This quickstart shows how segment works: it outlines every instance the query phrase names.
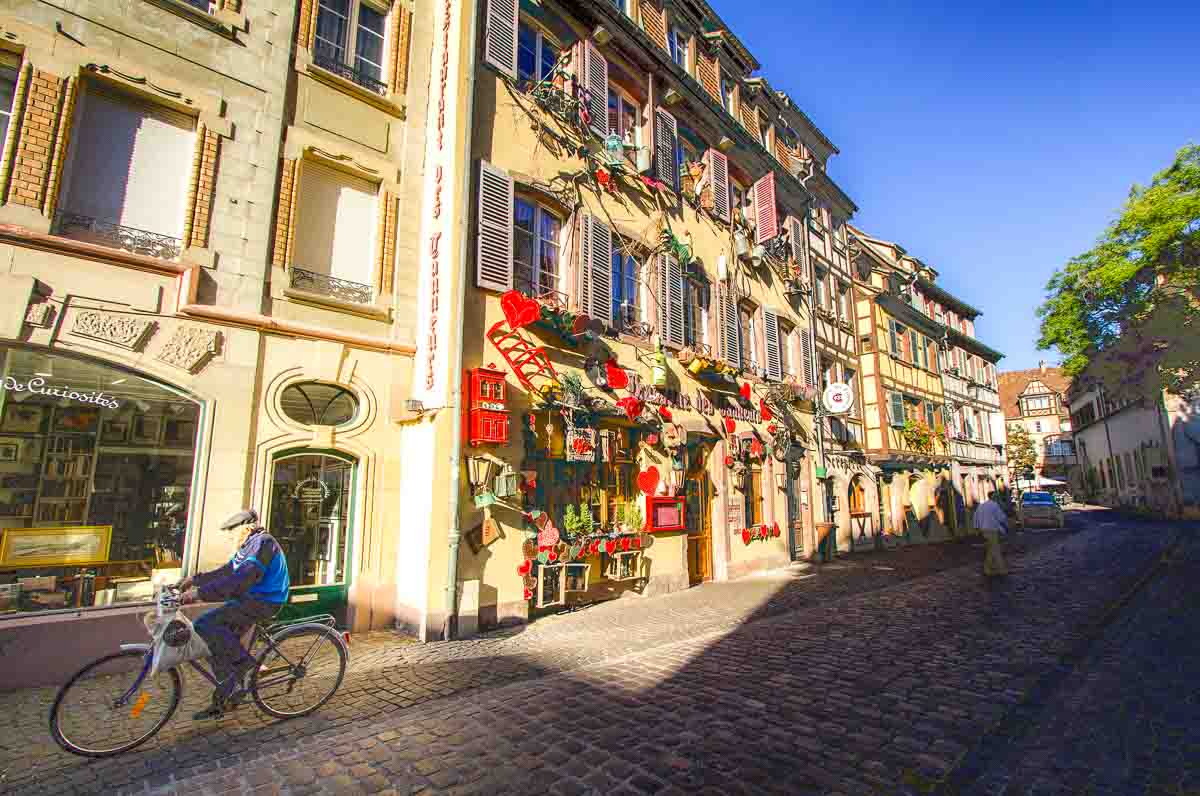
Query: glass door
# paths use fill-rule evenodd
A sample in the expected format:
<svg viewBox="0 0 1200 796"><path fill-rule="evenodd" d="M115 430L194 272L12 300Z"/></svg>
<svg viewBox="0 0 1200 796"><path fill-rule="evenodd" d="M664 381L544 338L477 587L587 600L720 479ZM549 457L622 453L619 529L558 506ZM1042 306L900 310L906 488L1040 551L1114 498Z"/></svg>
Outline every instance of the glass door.
<svg viewBox="0 0 1200 796"><path fill-rule="evenodd" d="M291 580L289 603L279 615L282 619L330 613L342 620L347 599L353 528L352 517L355 462L350 459L327 453L305 453L282 456L274 461L268 527L281 546L286 556Z"/></svg>

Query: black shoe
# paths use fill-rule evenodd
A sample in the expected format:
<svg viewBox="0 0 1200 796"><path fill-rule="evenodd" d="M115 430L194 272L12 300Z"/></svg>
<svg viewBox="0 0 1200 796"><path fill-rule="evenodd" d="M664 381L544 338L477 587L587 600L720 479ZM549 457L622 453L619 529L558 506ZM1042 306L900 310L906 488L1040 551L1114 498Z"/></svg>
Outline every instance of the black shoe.
<svg viewBox="0 0 1200 796"><path fill-rule="evenodd" d="M192 715L193 721L200 721L212 719L219 719L223 717L224 713L224 708L222 704L214 703L207 708Z"/></svg>

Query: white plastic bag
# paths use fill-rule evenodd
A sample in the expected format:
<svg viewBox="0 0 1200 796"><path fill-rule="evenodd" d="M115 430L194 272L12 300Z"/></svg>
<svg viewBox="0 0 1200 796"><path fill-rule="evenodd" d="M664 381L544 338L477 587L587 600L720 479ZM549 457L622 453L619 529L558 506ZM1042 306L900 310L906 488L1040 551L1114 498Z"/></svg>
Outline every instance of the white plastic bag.
<svg viewBox="0 0 1200 796"><path fill-rule="evenodd" d="M181 611L176 610L173 615L164 613L150 612L144 615L144 623L152 639L153 656L150 676L171 669L183 662L211 656L211 652L204 641L195 630L190 620Z"/></svg>

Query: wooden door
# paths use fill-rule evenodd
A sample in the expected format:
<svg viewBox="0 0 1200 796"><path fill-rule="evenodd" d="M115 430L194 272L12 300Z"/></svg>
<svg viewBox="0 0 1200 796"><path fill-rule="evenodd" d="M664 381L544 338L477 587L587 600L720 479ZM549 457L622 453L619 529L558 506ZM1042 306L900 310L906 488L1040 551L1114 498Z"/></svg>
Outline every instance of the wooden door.
<svg viewBox="0 0 1200 796"><path fill-rule="evenodd" d="M696 445L687 447L688 462L685 488L686 502L687 550L689 581L693 585L712 579L712 523L711 519L712 483L707 471L708 457L711 448L707 445Z"/></svg>

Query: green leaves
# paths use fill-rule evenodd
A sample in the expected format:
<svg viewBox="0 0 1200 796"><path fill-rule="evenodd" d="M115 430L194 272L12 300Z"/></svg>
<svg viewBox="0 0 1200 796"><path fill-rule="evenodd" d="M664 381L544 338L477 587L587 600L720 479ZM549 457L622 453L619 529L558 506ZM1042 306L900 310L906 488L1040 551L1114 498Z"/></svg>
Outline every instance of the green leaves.
<svg viewBox="0 0 1200 796"><path fill-rule="evenodd" d="M1188 145L1179 150L1172 165L1155 175L1149 186L1133 186L1118 218L1111 223L1094 247L1072 259L1051 277L1046 288L1048 296L1036 313L1041 320L1038 348L1057 348L1064 357L1063 368L1073 378L1096 364L1100 366L1092 375L1110 385L1109 377L1117 377L1115 392L1130 398L1154 396L1164 386L1181 391L1198 385L1200 353L1200 169L1200 146Z"/></svg>
<svg viewBox="0 0 1200 796"><path fill-rule="evenodd" d="M1011 469L1020 472L1034 468L1038 458L1033 442L1025 426L1019 423L1015 423L1008 426L1006 455Z"/></svg>

